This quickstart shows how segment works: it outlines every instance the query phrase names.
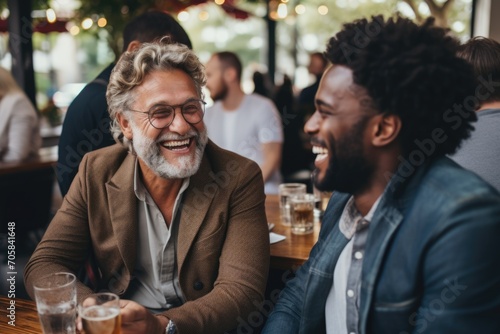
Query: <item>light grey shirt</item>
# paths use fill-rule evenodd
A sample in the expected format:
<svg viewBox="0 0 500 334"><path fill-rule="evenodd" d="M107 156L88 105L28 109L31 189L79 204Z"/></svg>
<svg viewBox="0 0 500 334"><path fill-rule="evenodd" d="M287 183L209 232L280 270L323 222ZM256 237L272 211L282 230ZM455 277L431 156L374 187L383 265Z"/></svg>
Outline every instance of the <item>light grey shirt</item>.
<svg viewBox="0 0 500 334"><path fill-rule="evenodd" d="M361 275L362 263L370 222L377 207L381 197L379 197L370 210L367 215L363 217L357 209L354 202L354 198L352 196L347 203L340 218L339 227L341 232L349 241L340 255L334 270L333 283L329 294L326 301L325 312L327 334L359 333L358 324L359 316L358 312L359 308L359 298L361 287Z"/></svg>
<svg viewBox="0 0 500 334"><path fill-rule="evenodd" d="M39 118L33 106L23 92L12 92L0 99L0 162L15 162L29 159L38 156L38 151L41 146L42 140L40 135Z"/></svg>
<svg viewBox="0 0 500 334"><path fill-rule="evenodd" d="M225 110L221 101L216 101L213 106L209 107L205 113L204 120L210 139L219 146L246 157L256 162L261 168L264 163L264 152L262 149L262 144L273 143L283 143L284 137L282 124L280 114L271 100L256 94L250 94L245 96L239 107L236 110L230 111ZM265 183L265 194L278 194L278 188L282 180L281 174L278 167Z"/></svg>
<svg viewBox="0 0 500 334"><path fill-rule="evenodd" d="M163 310L182 305L185 300L179 283L176 260L176 247L179 218L178 210L182 195L189 185L189 178L184 180L174 204L170 228L168 228L163 215L144 186L140 177L138 163L136 162L134 177L134 189L138 203L138 244L136 264L133 273L133 278L125 297L134 301L148 308L155 313Z"/></svg>
<svg viewBox="0 0 500 334"><path fill-rule="evenodd" d="M477 112L478 120L474 125L475 129L471 134L471 137L465 141L456 153L450 157L463 167L476 173L493 186L500 191L500 130L500 109L486 109Z"/></svg>

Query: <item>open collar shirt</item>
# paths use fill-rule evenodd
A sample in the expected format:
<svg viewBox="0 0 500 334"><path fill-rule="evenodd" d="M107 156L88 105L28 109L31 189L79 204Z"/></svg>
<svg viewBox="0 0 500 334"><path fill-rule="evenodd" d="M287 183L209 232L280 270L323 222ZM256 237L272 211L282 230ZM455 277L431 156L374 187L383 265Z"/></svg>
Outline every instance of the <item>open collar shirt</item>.
<svg viewBox="0 0 500 334"><path fill-rule="evenodd" d="M138 250L136 263L133 273L133 278L126 294L126 298L133 300L155 312L159 312L163 310L182 305L185 300L179 282L176 259L177 239L179 220L178 208L184 192L189 187L189 178L185 178L175 201L172 214L172 221L169 229L160 210L145 187L139 174L139 166L136 160L134 175L134 189L138 204Z"/></svg>
<svg viewBox="0 0 500 334"><path fill-rule="evenodd" d="M358 312L359 308L361 283L361 273L364 254L369 228L369 224L377 207L381 197L378 198L364 218L355 206L354 197L351 197L347 203L340 219L339 226L340 231L349 241L341 253L334 270L333 283L329 294L326 301L325 312L326 325L327 333L336 334L348 333L351 334L359 333L358 323L359 321L359 316Z"/></svg>

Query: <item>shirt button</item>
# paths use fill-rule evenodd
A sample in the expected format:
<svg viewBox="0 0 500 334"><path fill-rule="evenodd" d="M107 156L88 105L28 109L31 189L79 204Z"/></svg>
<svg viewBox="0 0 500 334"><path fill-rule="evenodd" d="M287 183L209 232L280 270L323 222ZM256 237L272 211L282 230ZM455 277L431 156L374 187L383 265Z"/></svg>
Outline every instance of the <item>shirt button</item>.
<svg viewBox="0 0 500 334"><path fill-rule="evenodd" d="M197 281L193 284L193 288L197 291L199 291L203 289L204 285L201 281Z"/></svg>
<svg viewBox="0 0 500 334"><path fill-rule="evenodd" d="M354 295L354 291L352 290L347 290L347 296L349 297L353 297Z"/></svg>
<svg viewBox="0 0 500 334"><path fill-rule="evenodd" d="M362 252L358 251L356 253L355 251L354 257L359 260L363 258L363 256Z"/></svg>

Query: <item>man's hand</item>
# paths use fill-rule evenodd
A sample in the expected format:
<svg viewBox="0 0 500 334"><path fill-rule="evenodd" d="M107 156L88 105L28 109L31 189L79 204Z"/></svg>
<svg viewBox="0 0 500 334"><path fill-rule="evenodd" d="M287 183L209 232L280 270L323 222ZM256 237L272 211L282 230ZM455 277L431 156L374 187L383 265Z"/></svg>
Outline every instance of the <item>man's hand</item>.
<svg viewBox="0 0 500 334"><path fill-rule="evenodd" d="M137 303L129 300L120 300L122 329L122 334L164 334L169 320L165 317L156 317L144 307Z"/></svg>

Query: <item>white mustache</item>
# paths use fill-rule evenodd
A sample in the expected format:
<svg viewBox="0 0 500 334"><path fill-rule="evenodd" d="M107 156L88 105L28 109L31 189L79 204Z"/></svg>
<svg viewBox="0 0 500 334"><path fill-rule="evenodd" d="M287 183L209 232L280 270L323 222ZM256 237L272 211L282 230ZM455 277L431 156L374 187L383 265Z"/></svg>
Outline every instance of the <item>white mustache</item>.
<svg viewBox="0 0 500 334"><path fill-rule="evenodd" d="M156 144L163 143L161 142L173 140L175 141L179 141L192 138L194 137L195 139L199 138L199 134L195 131L191 130L187 134L183 135L183 136L172 133L167 133L163 135L155 141Z"/></svg>

